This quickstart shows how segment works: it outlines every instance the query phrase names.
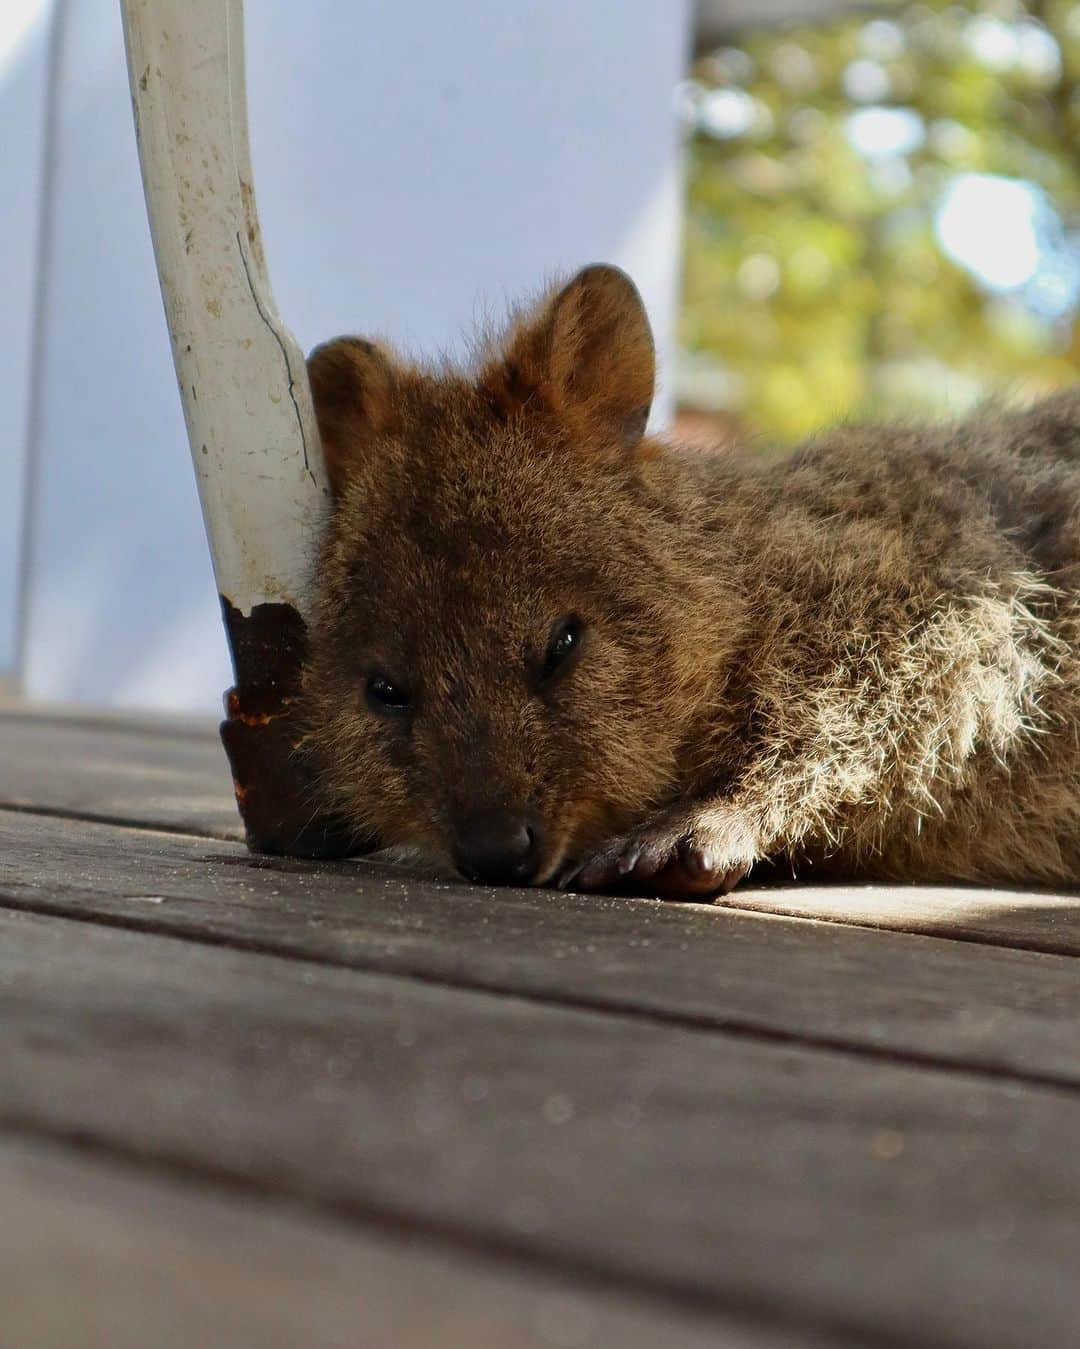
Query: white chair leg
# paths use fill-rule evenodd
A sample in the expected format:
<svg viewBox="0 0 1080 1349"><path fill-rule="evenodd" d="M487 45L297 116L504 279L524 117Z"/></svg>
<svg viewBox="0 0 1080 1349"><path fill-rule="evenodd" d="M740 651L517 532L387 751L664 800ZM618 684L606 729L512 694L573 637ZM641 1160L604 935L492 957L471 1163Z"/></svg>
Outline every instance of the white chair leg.
<svg viewBox="0 0 1080 1349"><path fill-rule="evenodd" d="M303 612L303 590L311 539L325 503L325 487L314 418L301 350L277 314L263 258L248 150L241 0L122 0L128 63L145 194L180 391L216 575L222 595L244 615L260 603L287 601Z"/></svg>
<svg viewBox="0 0 1080 1349"><path fill-rule="evenodd" d="M276 312L262 249L248 145L241 0L121 0L139 156L158 272L200 498L236 674L222 731L250 844L259 850L334 853L355 850L332 822L311 820L290 708L305 657L306 580L328 494L303 354Z"/></svg>

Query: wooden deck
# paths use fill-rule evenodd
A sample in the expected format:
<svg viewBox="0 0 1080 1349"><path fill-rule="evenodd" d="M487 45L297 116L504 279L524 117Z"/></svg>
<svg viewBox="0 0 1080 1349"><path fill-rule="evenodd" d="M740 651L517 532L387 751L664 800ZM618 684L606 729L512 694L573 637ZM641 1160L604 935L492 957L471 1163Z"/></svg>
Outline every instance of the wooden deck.
<svg viewBox="0 0 1080 1349"><path fill-rule="evenodd" d="M1080 900L1058 895L900 888L740 890L719 908L423 882L376 863L311 864L251 858L240 844L225 763L212 732L13 712L0 715L0 1337L4 1349L168 1349L200 1345L366 1349L601 1349L823 1346L1072 1346L1080 1330Z"/></svg>

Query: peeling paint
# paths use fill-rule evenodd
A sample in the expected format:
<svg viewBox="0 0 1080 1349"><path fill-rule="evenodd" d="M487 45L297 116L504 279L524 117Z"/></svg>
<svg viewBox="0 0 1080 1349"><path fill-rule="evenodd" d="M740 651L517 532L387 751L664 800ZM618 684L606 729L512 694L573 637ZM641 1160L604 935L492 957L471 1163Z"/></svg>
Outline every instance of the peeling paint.
<svg viewBox="0 0 1080 1349"><path fill-rule="evenodd" d="M266 265L256 209L253 184L240 175L239 182L248 242L259 271L265 275Z"/></svg>

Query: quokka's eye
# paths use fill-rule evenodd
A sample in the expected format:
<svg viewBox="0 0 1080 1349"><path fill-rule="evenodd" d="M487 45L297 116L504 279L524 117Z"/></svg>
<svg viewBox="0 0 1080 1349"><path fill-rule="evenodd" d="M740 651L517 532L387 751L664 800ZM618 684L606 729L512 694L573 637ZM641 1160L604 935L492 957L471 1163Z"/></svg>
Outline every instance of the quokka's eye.
<svg viewBox="0 0 1080 1349"><path fill-rule="evenodd" d="M585 629L583 622L574 614L562 618L553 626L539 676L541 685L547 684L571 668L580 652Z"/></svg>
<svg viewBox="0 0 1080 1349"><path fill-rule="evenodd" d="M411 712L413 705L411 696L407 690L394 682L379 671L373 671L366 678L364 685L365 699L370 709L378 715L383 716L401 717Z"/></svg>

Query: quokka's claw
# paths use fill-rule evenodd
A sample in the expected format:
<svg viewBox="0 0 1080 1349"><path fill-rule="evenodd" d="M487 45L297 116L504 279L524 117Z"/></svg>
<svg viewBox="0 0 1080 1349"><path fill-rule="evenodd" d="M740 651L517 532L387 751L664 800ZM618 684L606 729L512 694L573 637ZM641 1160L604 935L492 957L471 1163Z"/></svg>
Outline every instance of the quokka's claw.
<svg viewBox="0 0 1080 1349"><path fill-rule="evenodd" d="M664 899L700 902L711 900L720 894L727 894L743 879L750 869L749 864L740 864L731 868L717 867L710 858L694 849L671 862L655 878L657 891Z"/></svg>
<svg viewBox="0 0 1080 1349"><path fill-rule="evenodd" d="M663 899L705 902L719 895L729 893L750 871L750 863L726 865L719 850L690 836L666 836L658 832L614 841L586 861L570 864L557 879L558 888L585 891L616 890L622 892L655 895Z"/></svg>

